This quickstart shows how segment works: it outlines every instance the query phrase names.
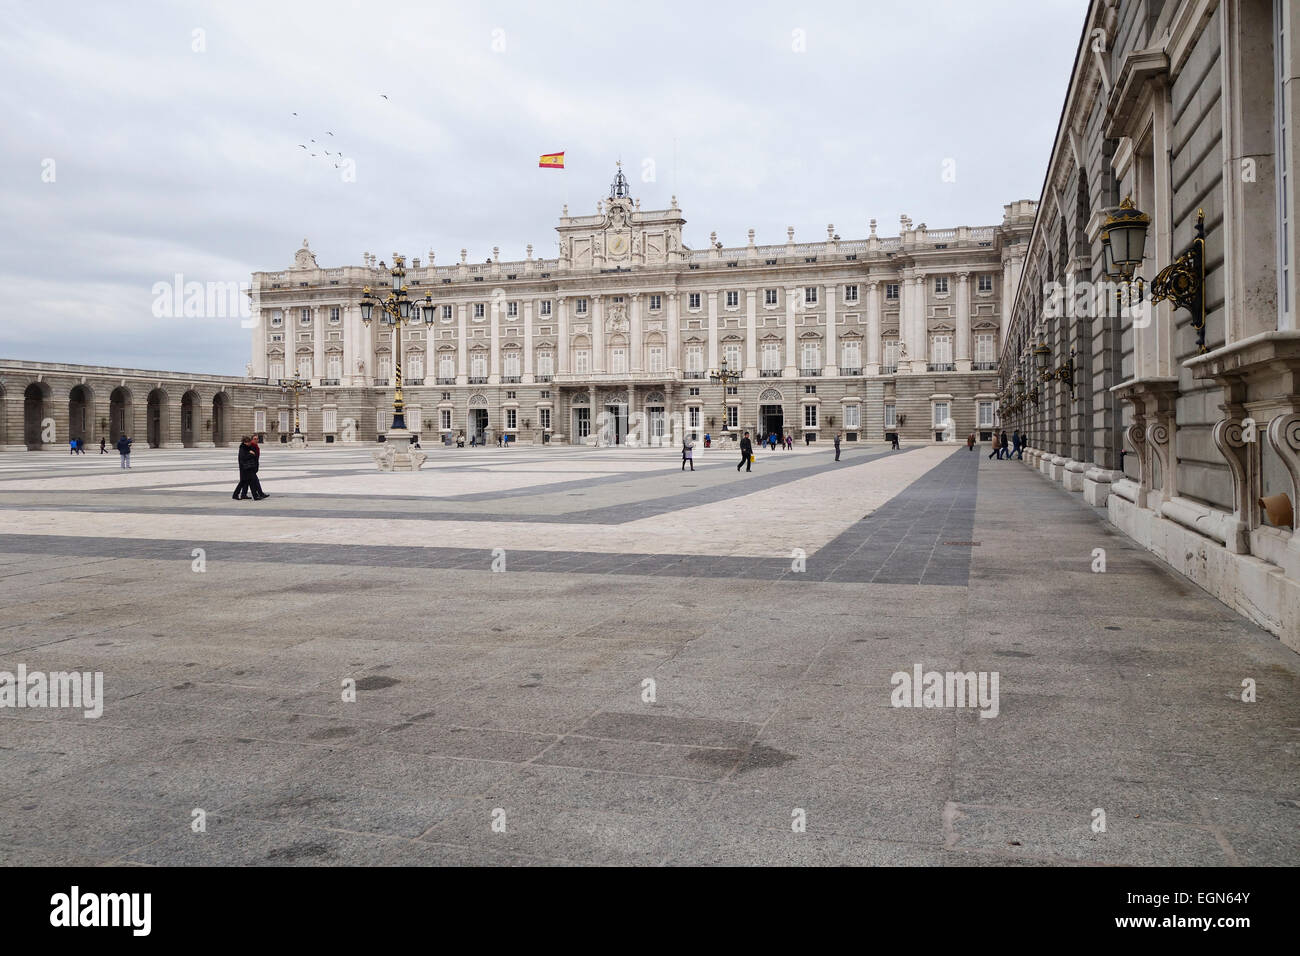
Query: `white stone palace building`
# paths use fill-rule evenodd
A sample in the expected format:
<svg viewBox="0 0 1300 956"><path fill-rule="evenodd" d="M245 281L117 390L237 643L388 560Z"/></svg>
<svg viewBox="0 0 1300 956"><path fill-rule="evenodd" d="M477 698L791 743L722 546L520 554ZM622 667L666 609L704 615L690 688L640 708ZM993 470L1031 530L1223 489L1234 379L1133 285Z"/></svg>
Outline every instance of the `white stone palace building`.
<svg viewBox="0 0 1300 956"><path fill-rule="evenodd" d="M435 321L406 325L401 336L401 369L408 428L428 442L463 434L492 440L503 431L521 441L652 444L677 440L675 426L720 436L726 427L822 441L838 432L850 441L882 441L893 431L904 441L963 440L972 429L988 434L996 423L997 362L1037 205L1030 200L1007 204L1001 225L934 230L903 217L898 237L878 237L874 219L866 239L842 240L830 225L823 241L796 243L792 227L780 244L728 246L713 236L704 250L683 244L684 217L675 196L667 209L642 210L621 170L593 215L561 216L558 257L502 262L496 249L489 261L435 265L433 253L406 263L411 298L433 297ZM312 383L302 427L312 439L373 441L389 428L396 356L391 328L361 323L362 288L389 289L389 264L366 253L363 265L321 269L305 240L289 270L253 273L252 308L256 317L249 382L273 384L296 375ZM282 434L292 429L290 404L269 391L270 401L255 410L254 430ZM709 373L724 366L741 377L731 385L713 384Z"/></svg>
<svg viewBox="0 0 1300 956"><path fill-rule="evenodd" d="M1300 326L1297 321L1299 227L1295 197L1300 149L1300 43L1300 5L1294 0L1090 0L1025 262L1001 355L1006 427L1029 434L1026 462L1108 512L1113 524L1215 596L1300 650ZM1151 219L1132 285L1117 287L1106 254L1115 216L1126 199Z"/></svg>

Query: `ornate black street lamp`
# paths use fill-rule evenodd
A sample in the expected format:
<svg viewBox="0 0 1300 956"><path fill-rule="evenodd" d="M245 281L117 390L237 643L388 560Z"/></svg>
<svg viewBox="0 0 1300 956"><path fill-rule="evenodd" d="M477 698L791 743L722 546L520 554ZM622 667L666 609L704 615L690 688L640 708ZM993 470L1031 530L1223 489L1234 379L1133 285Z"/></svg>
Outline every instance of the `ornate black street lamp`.
<svg viewBox="0 0 1300 956"><path fill-rule="evenodd" d="M724 386L723 401L724 422L722 430L725 434L728 430L727 398L726 386L730 386L741 379L743 372L730 370L724 358L719 369L709 370L709 381L714 385L720 384Z"/></svg>
<svg viewBox="0 0 1300 956"><path fill-rule="evenodd" d="M391 290L386 298L381 299L373 295L369 286L363 289L360 305L363 324L369 328L376 305L380 308L379 322L394 329L394 395L392 431L397 433L395 437L403 445L407 439L401 372L401 330L407 323L432 323L434 310L431 294L427 294L421 302L412 302L405 284L405 256L394 254L394 264L391 270Z"/></svg>
<svg viewBox="0 0 1300 956"><path fill-rule="evenodd" d="M287 395L292 393L294 404L294 428L293 433L296 435L301 434L299 414L299 393L304 392L309 392L312 388L309 382L296 376L291 379L281 379L279 384L282 394Z"/></svg>

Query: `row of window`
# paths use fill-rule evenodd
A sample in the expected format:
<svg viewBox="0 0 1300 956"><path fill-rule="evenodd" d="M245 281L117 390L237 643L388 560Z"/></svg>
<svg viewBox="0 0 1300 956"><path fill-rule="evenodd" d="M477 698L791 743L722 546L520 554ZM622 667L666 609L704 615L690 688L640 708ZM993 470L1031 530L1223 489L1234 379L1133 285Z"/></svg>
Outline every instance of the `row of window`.
<svg viewBox="0 0 1300 956"><path fill-rule="evenodd" d="M936 333L930 337L929 363L937 365L953 365L953 335ZM760 370L765 373L779 373L783 368L784 345L779 342L763 342L760 348ZM974 335L974 362L978 365L990 365L996 362L994 334ZM799 354L799 368L806 371L823 369L821 342L801 343ZM703 376L705 370L705 348L701 345L689 345L684 347L685 373ZM841 345L840 364L841 369L862 370L861 342L846 342ZM617 345L609 349L608 371L617 375L629 372L629 349ZM660 344L646 347L646 372L666 373L666 348ZM521 352L515 348L502 352L502 375L508 378L521 377ZM404 373L407 379L423 379L425 374L424 354L416 352L406 356ZM899 338L884 338L882 342L884 367L896 368L900 357ZM469 377L484 378L488 375L489 358L477 349L469 358ZM730 369L743 368L742 345L727 342L722 348L722 358ZM573 350L573 372L580 375L592 372L592 354L589 348ZM454 379L457 374L455 356L443 354L438 359L437 376L440 381ZM554 353L546 349L537 353L536 375L554 376ZM342 377L342 360L336 352L327 357L325 378L336 380ZM304 379L313 378L314 359L310 354L298 357L297 374ZM391 377L391 358L381 354L375 376L385 380ZM284 377L284 361L272 360L268 364L268 378L273 381Z"/></svg>
<svg viewBox="0 0 1300 956"><path fill-rule="evenodd" d="M847 431L861 428L861 406L856 403L842 405L842 425ZM932 405L932 427L943 428L950 422L951 404L946 401L934 401ZM977 428L988 428L994 426L994 402L981 400L977 405ZM337 409L326 408L321 410L323 434L335 434L338 430ZM804 428L814 429L819 427L819 405L804 404L802 414ZM422 410L414 405L405 410L407 429L419 433L422 427ZM884 428L889 429L897 428L897 405L887 402L884 406ZM376 430L383 434L391 425L392 411L382 408L376 412ZM518 408L503 408L505 428L512 431L519 428ZM687 427L701 428L702 408L690 405L687 409ZM453 409L438 409L439 425L441 431L453 430ZM552 426L552 408L537 408L538 427L548 431ZM727 425L731 428L739 427L739 406L732 404L726 408ZM254 414L254 432L266 432L266 411L257 409ZM279 411L278 422L280 433L287 433L290 429L290 413L287 409ZM588 409L578 407L576 418L589 424ZM590 433L578 425L579 438ZM656 434L664 434L661 427Z"/></svg>
<svg viewBox="0 0 1300 956"><path fill-rule="evenodd" d="M856 283L843 286L843 301L847 304L859 303L860 299L860 287ZM806 306L818 304L820 286L803 287L802 304ZM739 308L739 290L725 290L724 295L725 308ZM776 306L779 301L779 288L763 289L765 306ZM983 293L992 292L992 276L982 273L977 279L978 291ZM577 297L574 301L575 315L586 316L589 311L589 299ZM948 276L935 277L935 294L947 294L949 290ZM662 294L650 294L648 298L649 312L662 311ZM694 310L701 309L702 293L688 293L688 308ZM887 283L885 287L885 299L896 300L899 296L899 284ZM475 319L486 318L486 303L472 303L472 314ZM552 300L546 299L539 302L539 314L543 317L552 316ZM506 305L506 317L515 318L519 316L519 301L508 301ZM440 307L443 321L450 321L454 316L454 306L446 303ZM340 307L332 306L328 308L329 323L337 323L341 320ZM304 307L299 310L301 325L311 325L311 309ZM280 326L283 321L283 311L274 309L271 316L271 325ZM623 303L624 296L612 296L612 302Z"/></svg>

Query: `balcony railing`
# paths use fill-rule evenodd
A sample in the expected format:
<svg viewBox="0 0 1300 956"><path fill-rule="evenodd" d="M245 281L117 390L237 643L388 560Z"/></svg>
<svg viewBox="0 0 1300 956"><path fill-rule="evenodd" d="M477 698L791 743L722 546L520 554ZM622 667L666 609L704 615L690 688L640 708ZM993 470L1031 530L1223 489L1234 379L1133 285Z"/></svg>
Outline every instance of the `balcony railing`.
<svg viewBox="0 0 1300 956"><path fill-rule="evenodd" d="M501 378L502 383L509 384L516 384L521 382L521 376L517 375L506 375Z"/></svg>
<svg viewBox="0 0 1300 956"><path fill-rule="evenodd" d="M424 377L418 378L408 378L404 380L404 384L412 386L420 386L424 385Z"/></svg>
<svg viewBox="0 0 1300 956"><path fill-rule="evenodd" d="M760 377L769 378L781 377L782 373L781 369L764 369L760 371Z"/></svg>
<svg viewBox="0 0 1300 956"><path fill-rule="evenodd" d="M955 371L955 365L948 363L928 363L927 368L928 372L948 372Z"/></svg>
<svg viewBox="0 0 1300 956"><path fill-rule="evenodd" d="M436 379L436 385L454 385L456 381L455 377L440 377Z"/></svg>
<svg viewBox="0 0 1300 956"><path fill-rule="evenodd" d="M706 377L704 371L688 371L684 373L683 378L687 380L702 380Z"/></svg>
<svg viewBox="0 0 1300 956"><path fill-rule="evenodd" d="M320 380L320 386L337 386L340 384L340 380L336 378L324 378Z"/></svg>
<svg viewBox="0 0 1300 956"><path fill-rule="evenodd" d="M840 374L846 376L858 376L862 375L862 368L847 367L842 369L841 367Z"/></svg>
<svg viewBox="0 0 1300 956"><path fill-rule="evenodd" d="M538 383L548 383L553 380L553 376L549 374L539 374L535 376L535 381Z"/></svg>
<svg viewBox="0 0 1300 956"><path fill-rule="evenodd" d="M385 387L389 385L389 379L385 378L374 378L373 381L374 386L381 387Z"/></svg>
<svg viewBox="0 0 1300 956"><path fill-rule="evenodd" d="M881 365L880 374L885 375L891 375L896 374L898 369L897 365Z"/></svg>
<svg viewBox="0 0 1300 956"><path fill-rule="evenodd" d="M972 370L977 371L992 371L997 369L997 363L993 362L976 362L972 364Z"/></svg>
<svg viewBox="0 0 1300 956"><path fill-rule="evenodd" d="M819 377L823 375L823 369L817 368L816 369L810 368L801 368L798 374L802 377Z"/></svg>
<svg viewBox="0 0 1300 956"><path fill-rule="evenodd" d="M468 379L469 384L487 384L488 380L487 376L470 376Z"/></svg>

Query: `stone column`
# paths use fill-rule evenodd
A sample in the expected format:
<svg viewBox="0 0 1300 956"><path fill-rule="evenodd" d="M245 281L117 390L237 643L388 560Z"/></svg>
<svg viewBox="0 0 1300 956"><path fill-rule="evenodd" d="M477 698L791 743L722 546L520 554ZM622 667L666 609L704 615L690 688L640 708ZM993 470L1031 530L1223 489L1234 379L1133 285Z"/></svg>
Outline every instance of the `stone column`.
<svg viewBox="0 0 1300 956"><path fill-rule="evenodd" d="M795 311L797 301L796 296L802 294L797 287L786 287L785 292L785 302L786 322L785 326L786 348L786 363L783 373L783 377L797 377L798 372L795 352L797 347L796 338Z"/></svg>
<svg viewBox="0 0 1300 956"><path fill-rule="evenodd" d="M717 369L719 365L718 357L719 341L717 291L707 293L707 307L708 315L707 328L708 338L706 362L706 370Z"/></svg>
<svg viewBox="0 0 1300 956"><path fill-rule="evenodd" d="M825 298L826 322L826 354L824 360L825 376L835 376L839 374L839 364L837 352L836 317L836 290L837 286L829 284L823 287L823 294Z"/></svg>
<svg viewBox="0 0 1300 956"><path fill-rule="evenodd" d="M591 368L594 373L602 373L606 371L606 345L604 331L603 296L597 294L590 297L590 324L592 332L592 363Z"/></svg>
<svg viewBox="0 0 1300 956"><path fill-rule="evenodd" d="M972 357L971 352L971 329L969 272L959 272L956 304L955 361L956 372L971 372Z"/></svg>
<svg viewBox="0 0 1300 956"><path fill-rule="evenodd" d="M749 378L758 378L757 357L757 339L756 310L757 290L746 290L746 339L744 377Z"/></svg>
<svg viewBox="0 0 1300 956"><path fill-rule="evenodd" d="M467 331L467 305L462 303L457 306L458 312L457 378L457 384L462 385L467 384L468 378Z"/></svg>
<svg viewBox="0 0 1300 956"><path fill-rule="evenodd" d="M880 374L881 354L881 303L880 296L882 292L879 281L873 280L867 283L867 339L866 374L872 376Z"/></svg>
<svg viewBox="0 0 1300 956"><path fill-rule="evenodd" d="M631 372L642 372L642 320L640 306L641 293L637 291L630 294L630 335L628 367Z"/></svg>
<svg viewBox="0 0 1300 956"><path fill-rule="evenodd" d="M928 360L928 328L926 299L926 276L922 275L914 277L914 292L912 297L913 317L912 325L915 342L909 344L909 352L912 362L912 372L925 373Z"/></svg>
<svg viewBox="0 0 1300 956"><path fill-rule="evenodd" d="M326 334L325 327L328 315L328 307L316 307L312 309L313 315L312 329L313 339L313 381L319 385L319 380L326 375L324 345Z"/></svg>
<svg viewBox="0 0 1300 956"><path fill-rule="evenodd" d="M491 303L488 313L490 343L488 384L496 385L500 383L500 348L501 314L503 303L498 296L494 296Z"/></svg>
<svg viewBox="0 0 1300 956"><path fill-rule="evenodd" d="M671 374L677 372L681 368L680 355L680 323L678 294L674 291L667 293L668 301L667 331L668 345L668 368Z"/></svg>
<svg viewBox="0 0 1300 956"><path fill-rule="evenodd" d="M567 303L567 297L560 295L556 300L557 318L557 337L555 374L560 375L567 374L569 370L569 355L571 347Z"/></svg>
<svg viewBox="0 0 1300 956"><path fill-rule="evenodd" d="M522 383L527 384L534 382L533 309L533 300L529 299L524 302L524 349L522 373Z"/></svg>
<svg viewBox="0 0 1300 956"><path fill-rule="evenodd" d="M630 382L627 389L628 399L628 434L631 435L634 424L638 420L634 417L637 415L636 402L636 386ZM644 433L644 423L642 422L639 430Z"/></svg>

